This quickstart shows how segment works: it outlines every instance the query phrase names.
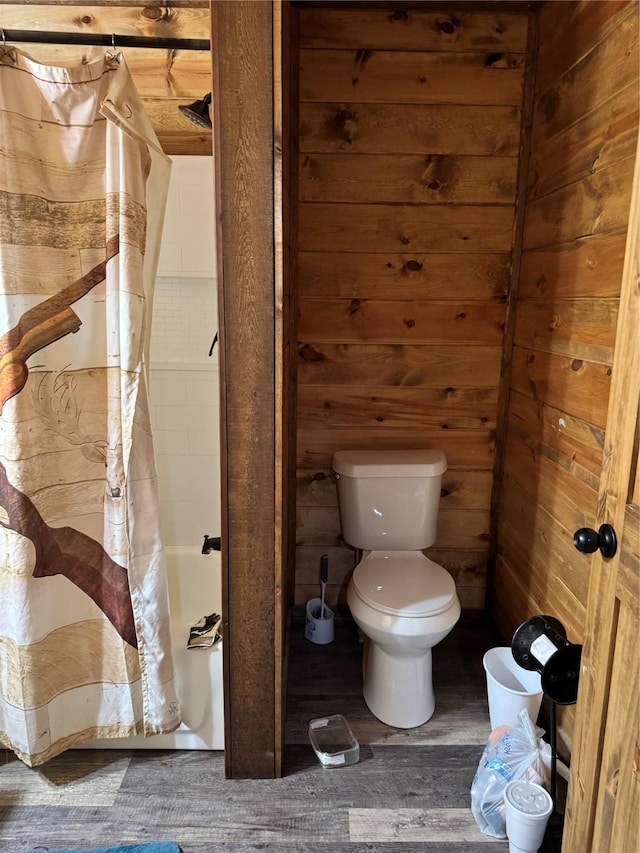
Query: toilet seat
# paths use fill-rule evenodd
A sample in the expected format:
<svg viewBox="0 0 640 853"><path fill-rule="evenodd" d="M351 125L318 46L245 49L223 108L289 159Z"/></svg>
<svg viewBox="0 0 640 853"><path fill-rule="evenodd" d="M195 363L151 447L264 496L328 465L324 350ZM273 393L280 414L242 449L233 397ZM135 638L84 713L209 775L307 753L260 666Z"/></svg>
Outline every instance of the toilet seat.
<svg viewBox="0 0 640 853"><path fill-rule="evenodd" d="M444 568L430 560L418 551L372 551L363 558L354 571L351 582L354 591L361 600L376 610L390 615L416 618L434 616L448 609L457 599L454 580Z"/></svg>

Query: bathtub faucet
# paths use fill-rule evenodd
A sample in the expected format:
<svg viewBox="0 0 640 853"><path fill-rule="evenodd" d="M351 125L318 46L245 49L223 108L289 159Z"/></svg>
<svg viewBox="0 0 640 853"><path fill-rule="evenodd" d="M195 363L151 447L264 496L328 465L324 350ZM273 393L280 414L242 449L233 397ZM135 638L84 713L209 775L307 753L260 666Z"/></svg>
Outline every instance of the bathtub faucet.
<svg viewBox="0 0 640 853"><path fill-rule="evenodd" d="M204 540L201 553L204 555L209 554L212 550L217 551L221 550L221 537L209 537L208 535L204 535Z"/></svg>

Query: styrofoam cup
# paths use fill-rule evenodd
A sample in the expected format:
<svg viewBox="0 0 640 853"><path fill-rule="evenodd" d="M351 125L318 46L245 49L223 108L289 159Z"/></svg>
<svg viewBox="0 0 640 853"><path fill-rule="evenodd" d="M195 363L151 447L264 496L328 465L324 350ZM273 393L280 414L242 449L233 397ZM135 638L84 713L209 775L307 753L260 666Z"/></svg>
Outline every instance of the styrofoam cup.
<svg viewBox="0 0 640 853"><path fill-rule="evenodd" d="M324 614L323 618L320 617L322 602L321 598L314 598L307 601L306 607L305 630L305 638L316 644L328 644L334 640L334 613L325 603L324 608Z"/></svg>
<svg viewBox="0 0 640 853"><path fill-rule="evenodd" d="M518 726L518 713L526 707L533 724L537 719L543 695L540 673L521 668L514 659L510 647L497 647L487 651L482 661L486 672L488 700L491 730L503 725L514 727Z"/></svg>
<svg viewBox="0 0 640 853"><path fill-rule="evenodd" d="M509 853L537 853L543 842L547 824L553 809L553 801L549 793L541 785L523 780L514 780L506 785L504 795L506 831L509 842Z"/></svg>

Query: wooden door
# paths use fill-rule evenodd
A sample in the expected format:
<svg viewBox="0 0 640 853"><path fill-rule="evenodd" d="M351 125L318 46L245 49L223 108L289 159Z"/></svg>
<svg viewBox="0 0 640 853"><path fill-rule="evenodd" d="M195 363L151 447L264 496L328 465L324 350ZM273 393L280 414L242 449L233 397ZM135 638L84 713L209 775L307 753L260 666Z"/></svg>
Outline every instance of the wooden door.
<svg viewBox="0 0 640 853"><path fill-rule="evenodd" d="M640 213L640 152L636 161L609 405L597 518L593 520L596 530L603 523L612 524L618 536L618 551L612 559L604 559L598 550L592 558L585 636L576 713L576 727L562 853L634 853L640 849L640 747L639 712L640 572L639 568L640 484L638 469L638 418L640 391L640 280L639 271Z"/></svg>

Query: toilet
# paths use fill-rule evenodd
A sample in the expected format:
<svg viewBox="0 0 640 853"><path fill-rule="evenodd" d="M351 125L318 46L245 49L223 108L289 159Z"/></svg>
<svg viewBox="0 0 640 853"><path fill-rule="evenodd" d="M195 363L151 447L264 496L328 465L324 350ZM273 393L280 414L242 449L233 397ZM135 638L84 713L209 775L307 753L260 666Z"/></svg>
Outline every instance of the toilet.
<svg viewBox="0 0 640 853"><path fill-rule="evenodd" d="M392 451L339 451L334 454L332 466L337 481L342 532L346 542L363 553L347 589L347 600L352 616L365 638L363 662L363 695L368 708L382 722L395 727L410 728L422 725L432 716L435 706L432 678L432 648L451 632L460 616L460 605L453 579L445 569L425 556L421 551L435 542L442 477L446 469L446 457L442 452L433 450L396 450Z"/></svg>

